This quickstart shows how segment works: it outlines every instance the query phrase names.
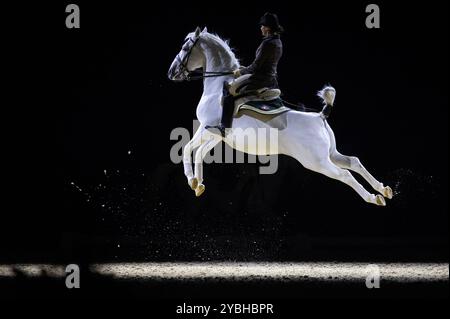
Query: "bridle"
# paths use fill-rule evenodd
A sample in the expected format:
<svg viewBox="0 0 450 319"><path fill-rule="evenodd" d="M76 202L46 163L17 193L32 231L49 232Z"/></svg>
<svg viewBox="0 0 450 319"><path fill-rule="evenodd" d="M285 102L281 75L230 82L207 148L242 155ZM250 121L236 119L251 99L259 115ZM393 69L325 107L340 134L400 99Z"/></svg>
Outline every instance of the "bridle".
<svg viewBox="0 0 450 319"><path fill-rule="evenodd" d="M190 71L187 66L191 54L193 49L197 43L201 36L196 36L195 40L191 38L188 39L192 44L188 50L183 49L183 51L188 51L184 58L180 58L180 53L177 54L176 59L179 63L180 67L177 75L182 74L183 76L183 80L187 80L187 81L200 79L212 77L217 77L230 75L234 73L231 71L222 71L224 72L216 71L218 72L212 71L206 71L196 70Z"/></svg>

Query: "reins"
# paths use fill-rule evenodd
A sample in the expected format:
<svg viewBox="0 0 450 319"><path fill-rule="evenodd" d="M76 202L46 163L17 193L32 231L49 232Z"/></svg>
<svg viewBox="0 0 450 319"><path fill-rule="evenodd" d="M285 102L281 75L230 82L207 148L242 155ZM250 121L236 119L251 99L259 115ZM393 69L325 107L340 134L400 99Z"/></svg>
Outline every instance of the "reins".
<svg viewBox="0 0 450 319"><path fill-rule="evenodd" d="M199 70L197 71L193 70L195 71L188 71L187 80L188 81L193 80L197 80L205 78L215 77L219 77L228 75L232 75L234 73L231 71L227 71L219 72L221 71L216 72L212 71L206 71L204 72Z"/></svg>

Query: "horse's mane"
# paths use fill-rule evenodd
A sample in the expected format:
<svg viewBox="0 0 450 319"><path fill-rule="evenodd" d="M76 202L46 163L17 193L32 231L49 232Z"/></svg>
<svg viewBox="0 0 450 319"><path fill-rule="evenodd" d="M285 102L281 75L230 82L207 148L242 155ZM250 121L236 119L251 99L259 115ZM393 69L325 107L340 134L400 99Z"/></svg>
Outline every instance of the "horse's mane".
<svg viewBox="0 0 450 319"><path fill-rule="evenodd" d="M236 58L235 54L229 44L229 40L225 40L220 37L219 35L207 32L208 31L202 31L200 35L200 37L206 39L209 43L213 43L214 45L219 47L224 48L231 58L231 63L237 65L238 68L240 64L240 63L238 59ZM194 36L194 32L190 32L186 37L186 39Z"/></svg>

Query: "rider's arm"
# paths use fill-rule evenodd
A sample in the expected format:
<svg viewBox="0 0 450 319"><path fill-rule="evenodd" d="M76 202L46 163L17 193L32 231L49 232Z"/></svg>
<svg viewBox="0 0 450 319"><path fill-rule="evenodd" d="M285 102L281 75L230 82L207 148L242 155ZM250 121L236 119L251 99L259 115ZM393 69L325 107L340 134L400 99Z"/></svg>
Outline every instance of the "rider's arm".
<svg viewBox="0 0 450 319"><path fill-rule="evenodd" d="M260 70L265 61L273 55L276 48L276 46L271 43L264 41L261 45L260 49L255 59L251 65L247 67L240 69L240 74L243 75L248 74L252 74Z"/></svg>

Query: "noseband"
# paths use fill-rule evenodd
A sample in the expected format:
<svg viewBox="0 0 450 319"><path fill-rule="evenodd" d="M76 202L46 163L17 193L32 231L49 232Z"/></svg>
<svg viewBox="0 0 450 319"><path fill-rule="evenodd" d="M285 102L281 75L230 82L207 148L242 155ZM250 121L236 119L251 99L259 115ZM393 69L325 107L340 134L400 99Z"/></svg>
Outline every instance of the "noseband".
<svg viewBox="0 0 450 319"><path fill-rule="evenodd" d="M196 70L190 71L187 66L188 62L193 49L197 43L201 36L199 36L194 40L191 38L188 39L193 43L188 50L187 54L182 59L179 53L177 54L176 59L179 63L180 67L180 70L178 74L182 73L186 81L195 80L211 77L217 77L230 75L234 73L231 71L220 72L208 71L204 71Z"/></svg>

